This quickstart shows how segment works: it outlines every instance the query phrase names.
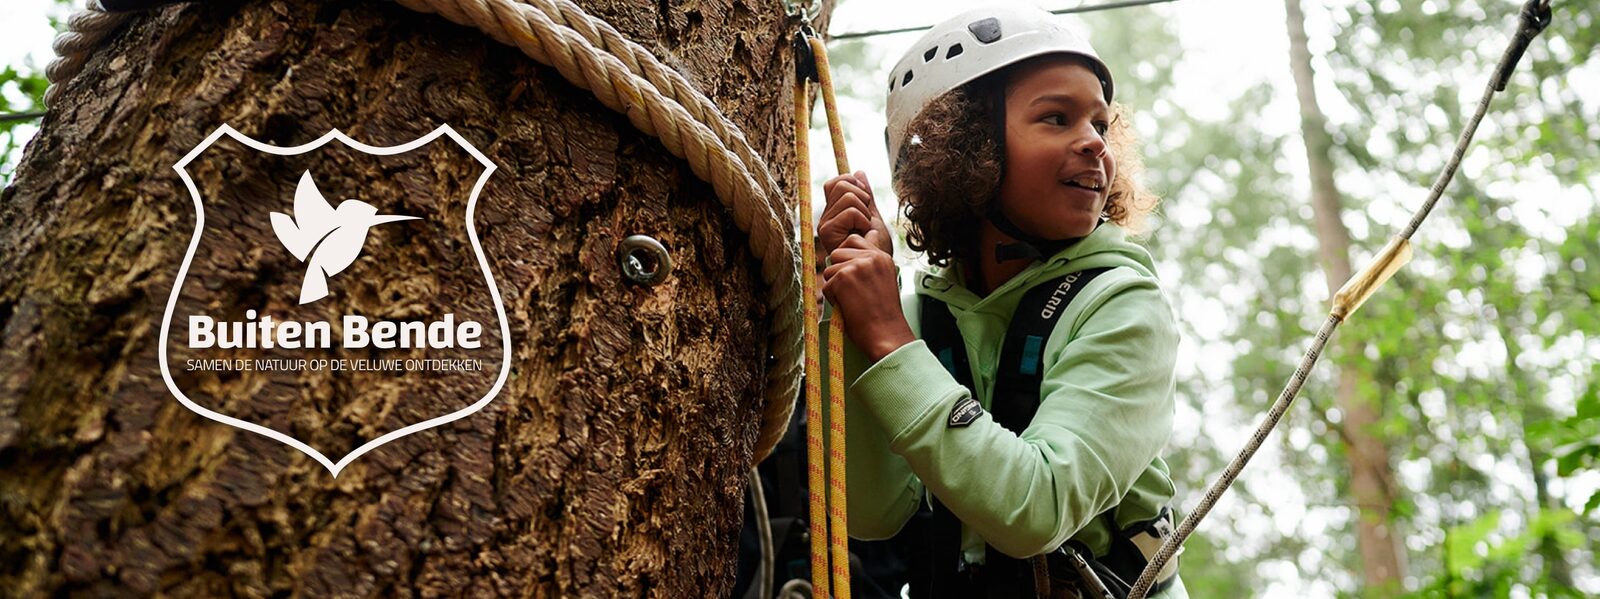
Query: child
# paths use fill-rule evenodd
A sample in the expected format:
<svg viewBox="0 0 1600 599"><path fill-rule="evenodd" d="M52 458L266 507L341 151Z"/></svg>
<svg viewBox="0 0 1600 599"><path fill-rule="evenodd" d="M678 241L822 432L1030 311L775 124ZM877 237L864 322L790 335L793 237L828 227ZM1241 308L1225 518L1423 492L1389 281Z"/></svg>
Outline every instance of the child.
<svg viewBox="0 0 1600 599"><path fill-rule="evenodd" d="M903 202L910 248L926 252L933 268L915 273L901 294L891 239L863 172L836 177L824 185L827 204L818 232L830 262L823 274L823 293L844 319L847 347L849 531L863 539L907 538L925 554L912 565L911 597L1101 597L1098 584L1123 595L1173 526L1169 504L1176 493L1160 454L1172 430L1177 329L1147 251L1125 238L1154 208L1157 200L1134 180L1139 161L1106 66L1085 40L1049 14L1034 8L983 8L959 15L925 34L893 68L888 97L888 137L895 189ZM1187 597L1173 562L1159 577L1154 597Z"/></svg>

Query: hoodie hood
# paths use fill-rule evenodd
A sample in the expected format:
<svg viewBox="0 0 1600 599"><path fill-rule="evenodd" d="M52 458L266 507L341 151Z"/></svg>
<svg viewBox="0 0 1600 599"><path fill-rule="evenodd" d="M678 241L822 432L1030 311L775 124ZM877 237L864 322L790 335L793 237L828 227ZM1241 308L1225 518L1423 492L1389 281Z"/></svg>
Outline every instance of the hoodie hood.
<svg viewBox="0 0 1600 599"><path fill-rule="evenodd" d="M947 267L929 267L917 273L915 280L915 293L931 296L959 309L981 311L993 304L1014 305L1024 291L1045 280L1085 269L1105 267L1126 267L1145 277L1156 278L1153 258L1144 247L1129 240L1125 229L1113 222L1105 222L1084 238L1061 250L1047 259L1035 262L986 296L981 298L967 288L958 265Z"/></svg>

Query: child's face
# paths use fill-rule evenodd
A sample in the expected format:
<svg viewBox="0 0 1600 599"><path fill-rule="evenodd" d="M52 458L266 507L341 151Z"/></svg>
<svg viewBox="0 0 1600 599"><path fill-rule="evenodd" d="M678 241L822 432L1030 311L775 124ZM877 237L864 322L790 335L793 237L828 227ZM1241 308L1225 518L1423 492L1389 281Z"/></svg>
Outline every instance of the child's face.
<svg viewBox="0 0 1600 599"><path fill-rule="evenodd" d="M1051 240L1086 236L1097 226L1116 167L1104 138L1111 116L1097 75L1077 58L1048 57L1025 64L1012 75L1005 94L1006 156L999 197L1000 207L1009 219L1026 232Z"/></svg>

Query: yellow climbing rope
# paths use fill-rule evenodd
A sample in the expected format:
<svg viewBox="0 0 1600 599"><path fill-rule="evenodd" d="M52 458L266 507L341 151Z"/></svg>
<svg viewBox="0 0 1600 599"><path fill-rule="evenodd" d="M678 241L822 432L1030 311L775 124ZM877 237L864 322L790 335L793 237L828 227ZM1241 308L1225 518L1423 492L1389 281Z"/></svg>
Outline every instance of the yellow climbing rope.
<svg viewBox="0 0 1600 599"><path fill-rule="evenodd" d="M822 432L823 421L820 384L816 374L819 370L819 331L820 311L817 304L816 255L815 244L802 236L800 242L802 258L801 278L804 307L804 385L807 425L808 489L813 491L825 485L824 447ZM810 185L808 132L809 128L808 79L797 76L794 88L794 99L797 194L797 212L802 232L809 232L812 203ZM826 496L820 493L808 492L813 597L827 597L828 555L826 531Z"/></svg>
<svg viewBox="0 0 1600 599"><path fill-rule="evenodd" d="M834 596L846 599L850 598L847 524L846 509L844 372L843 345L844 332L842 315L835 308L829 331L829 344L830 417L829 421L831 450L829 458L829 514ZM842 131L839 122L834 91L825 45L820 37L811 37L809 41L815 61L819 85L823 99L838 174L850 173ZM810 222L808 213L804 222Z"/></svg>
<svg viewBox="0 0 1600 599"><path fill-rule="evenodd" d="M820 311L817 302L816 257L815 243L805 237L811 237L812 196L810 187L809 134L809 76L797 76L794 97L797 165L798 215L806 234L801 239L802 265L802 292L804 296L807 436L812 580L814 597L850 598L850 584L845 475L846 459L842 315L835 309L830 324L828 346L829 411L827 421L828 446L826 470L824 464L823 424L819 357ZM797 43L797 62L805 73L816 78L821 91L837 168L840 174L850 173L824 42L804 28ZM822 492L825 471L827 494ZM828 593L830 577L833 593Z"/></svg>

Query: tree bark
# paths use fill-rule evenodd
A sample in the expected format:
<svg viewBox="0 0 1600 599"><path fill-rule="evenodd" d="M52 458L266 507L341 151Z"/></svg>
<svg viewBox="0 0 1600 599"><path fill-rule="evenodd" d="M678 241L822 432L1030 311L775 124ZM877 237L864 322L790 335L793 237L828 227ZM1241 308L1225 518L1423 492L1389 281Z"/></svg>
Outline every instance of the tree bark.
<svg viewBox="0 0 1600 599"><path fill-rule="evenodd" d="M550 70L474 31L385 2L275 1L175 5L141 16L107 42L53 107L0 200L0 585L8 595L345 596L720 596L731 588L746 475L759 426L768 329L759 266L711 189L657 143ZM164 385L157 358L164 309L195 225L195 206L172 166L223 122L255 139L285 147L307 143L336 127L365 144L407 143L447 123L499 166L477 199L477 229L506 308L511 334L510 377L500 395L477 414L390 442L356 460L336 478L305 454L266 437L205 419L180 404ZM582 4L695 81L744 131L787 187L793 148L786 102L794 65L779 4L723 0L686 3L592 0ZM217 382L233 412L260 415L343 453L361 439L452 408L435 387L420 391L374 378L364 384L388 399L330 408L323 388L282 396L249 392L247 377ZM438 259L463 249L405 239L397 223L374 226L363 258L334 280L371 295L371 306L416 293L424 307L481 300L473 264ZM184 288L184 300L239 304L249 297L294 297L303 267L280 249L241 240L209 247L219 278ZM449 193L471 177L420 158L351 167L350 179L438 197L440 211L460 213L465 195ZM670 281L654 288L626 284L617 266L617 243L633 233L661 239L676 262ZM197 178L246 190L282 192L282 181L196 161ZM413 267L394 290L369 281L386 264Z"/></svg>
<svg viewBox="0 0 1600 599"><path fill-rule="evenodd" d="M1350 368L1339 368L1335 403L1343 413L1342 426L1350 474L1349 493L1358 513L1357 528L1364 586L1375 596L1387 596L1401 592L1404 575L1403 560L1393 514L1395 486L1386 443L1377 428L1380 415L1378 408L1360 396L1361 371ZM1291 63L1300 109L1301 125L1311 177L1312 205L1320 256L1330 296L1353 276L1349 258L1350 234L1341 221L1342 203L1335 181L1331 154L1332 142L1315 95L1314 80L1300 0L1285 0L1291 53ZM1343 353L1356 356L1362 348L1348 339L1337 343Z"/></svg>

